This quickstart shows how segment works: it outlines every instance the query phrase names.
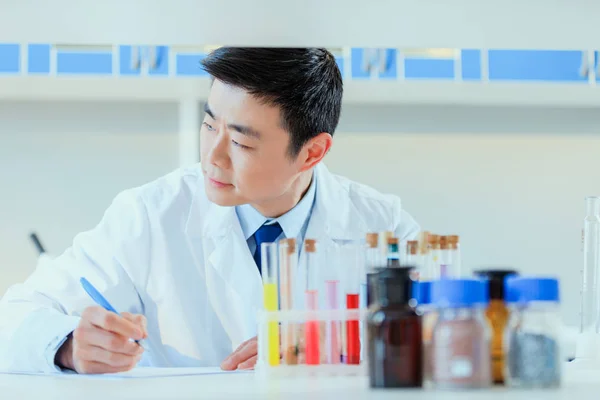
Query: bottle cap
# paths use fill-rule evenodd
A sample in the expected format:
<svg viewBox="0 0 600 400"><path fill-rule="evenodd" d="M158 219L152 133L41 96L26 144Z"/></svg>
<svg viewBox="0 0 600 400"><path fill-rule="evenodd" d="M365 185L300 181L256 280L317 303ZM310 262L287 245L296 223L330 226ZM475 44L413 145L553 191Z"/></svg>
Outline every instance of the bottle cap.
<svg viewBox="0 0 600 400"><path fill-rule="evenodd" d="M410 301L416 297L415 290L417 286L411 276L411 272L415 267L399 267L395 268L386 268L379 271L374 278L375 292L377 296L377 302L382 305L409 305Z"/></svg>
<svg viewBox="0 0 600 400"><path fill-rule="evenodd" d="M525 303L535 301L540 301L559 302L559 283L556 278L536 277L538 278L526 277L508 277L505 282L505 298L507 302L514 303Z"/></svg>
<svg viewBox="0 0 600 400"><path fill-rule="evenodd" d="M445 279L437 281L432 281L430 289L430 302L439 308L469 307L477 305L483 305L487 304L489 300L488 293L488 286L485 281L474 279Z"/></svg>
<svg viewBox="0 0 600 400"><path fill-rule="evenodd" d="M515 276L519 274L516 270L506 269L487 269L485 270L478 270L474 271L474 275L479 278L484 279L488 281L489 289L489 295L490 299L497 300L504 300L504 292L505 282L506 278L510 276Z"/></svg>

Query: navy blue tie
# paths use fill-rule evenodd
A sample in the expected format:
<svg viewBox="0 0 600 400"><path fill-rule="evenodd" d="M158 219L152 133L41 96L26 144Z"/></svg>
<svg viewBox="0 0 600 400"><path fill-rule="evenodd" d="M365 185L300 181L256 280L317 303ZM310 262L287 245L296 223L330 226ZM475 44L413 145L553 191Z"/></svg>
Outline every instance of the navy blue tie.
<svg viewBox="0 0 600 400"><path fill-rule="evenodd" d="M256 249L254 255L254 259L259 270L261 273L261 265L262 261L261 256L261 243L270 243L274 242L282 233L282 229L278 222L270 225L263 225L256 231L254 235L256 244Z"/></svg>

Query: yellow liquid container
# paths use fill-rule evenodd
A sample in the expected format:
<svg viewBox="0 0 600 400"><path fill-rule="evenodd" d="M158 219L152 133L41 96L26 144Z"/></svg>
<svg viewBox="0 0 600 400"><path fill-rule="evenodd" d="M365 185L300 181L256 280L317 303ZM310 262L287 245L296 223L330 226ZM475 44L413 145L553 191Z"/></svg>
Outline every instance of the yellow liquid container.
<svg viewBox="0 0 600 400"><path fill-rule="evenodd" d="M491 330L491 347L490 351L491 357L492 376L494 384L504 384L505 380L504 374L505 356L503 343L504 341L504 333L510 314L508 309L504 300L504 282L507 277L519 275L516 270L493 269L495 270L479 270L474 272L477 277L487 280L489 285L489 295L490 301L487 309L485 313Z"/></svg>
<svg viewBox="0 0 600 400"><path fill-rule="evenodd" d="M269 364L273 366L279 365L280 361L280 350L279 345L280 341L279 334L279 325L276 321L268 323L268 356ZM264 307L266 311L278 311L278 300L277 285L274 283L268 283L263 285L264 297Z"/></svg>
<svg viewBox="0 0 600 400"><path fill-rule="evenodd" d="M498 384L504 383L504 369L505 357L503 345L504 333L508 320L509 312L503 300L491 300L485 314L490 324L492 331L491 351L492 363L492 374L494 382Z"/></svg>

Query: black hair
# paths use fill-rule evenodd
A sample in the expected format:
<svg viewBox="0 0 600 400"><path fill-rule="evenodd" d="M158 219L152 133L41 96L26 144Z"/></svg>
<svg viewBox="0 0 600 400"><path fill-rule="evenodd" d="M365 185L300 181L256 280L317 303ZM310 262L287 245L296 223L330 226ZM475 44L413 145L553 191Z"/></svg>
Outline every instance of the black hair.
<svg viewBox="0 0 600 400"><path fill-rule="evenodd" d="M339 121L343 89L342 77L334 56L327 49L317 48L260 48L220 47L209 54L202 62L202 68L215 79L244 90L265 102L279 107L282 118L282 127L290 133L289 155L295 157L307 141L323 131L333 135Z"/></svg>

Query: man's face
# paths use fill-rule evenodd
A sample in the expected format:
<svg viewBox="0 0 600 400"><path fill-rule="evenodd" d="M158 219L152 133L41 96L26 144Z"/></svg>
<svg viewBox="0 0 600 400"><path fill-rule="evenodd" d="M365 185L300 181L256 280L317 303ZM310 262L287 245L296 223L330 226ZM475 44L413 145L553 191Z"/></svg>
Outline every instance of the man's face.
<svg viewBox="0 0 600 400"><path fill-rule="evenodd" d="M265 204L285 195L303 168L302 157L290 158L288 154L289 133L280 126L281 118L278 107L264 104L243 90L215 80L211 89L201 130L200 140L202 168L205 176L205 188L208 199L221 206L233 206L243 204Z"/></svg>

